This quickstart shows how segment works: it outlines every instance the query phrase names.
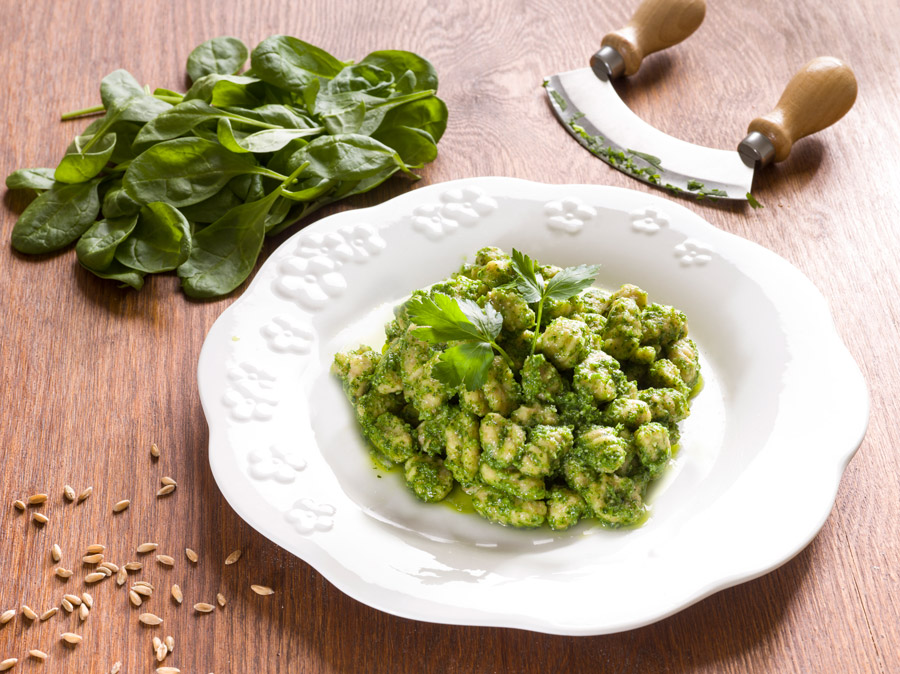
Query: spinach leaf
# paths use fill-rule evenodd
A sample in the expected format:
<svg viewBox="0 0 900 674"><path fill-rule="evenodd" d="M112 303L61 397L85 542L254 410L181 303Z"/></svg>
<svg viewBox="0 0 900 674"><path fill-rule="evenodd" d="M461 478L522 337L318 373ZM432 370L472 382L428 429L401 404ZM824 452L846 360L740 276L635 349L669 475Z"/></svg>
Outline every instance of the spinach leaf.
<svg viewBox="0 0 900 674"><path fill-rule="evenodd" d="M218 74L233 75L238 73L246 61L249 55L249 51L242 41L233 37L224 36L211 39L198 45L191 53L188 58L186 67L189 77L195 82L202 77L211 74Z"/></svg>
<svg viewBox="0 0 900 674"><path fill-rule="evenodd" d="M265 84L257 78L245 75L237 76L210 74L195 81L193 85L185 94L182 102L193 100L201 100L217 107L240 106L255 107L260 104L265 93Z"/></svg>
<svg viewBox="0 0 900 674"><path fill-rule="evenodd" d="M268 129L248 134L244 132L235 132L229 119L223 118L218 121L217 136L222 146L235 153L267 153L279 150L288 144L291 140L320 134L324 129L320 127L297 129Z"/></svg>
<svg viewBox="0 0 900 674"><path fill-rule="evenodd" d="M89 271L100 278L118 281L124 286L129 286L139 291L143 286L145 273L128 268L115 260L109 266L103 269L95 269L83 263L82 266Z"/></svg>
<svg viewBox="0 0 900 674"><path fill-rule="evenodd" d="M232 178L238 175L256 172L259 168L252 154L236 154L220 145L203 139L188 137L161 142L146 150L133 161L125 173L123 183L128 194L133 199L144 204L156 201L164 201L173 206L179 207L200 202L216 193Z"/></svg>
<svg viewBox="0 0 900 674"><path fill-rule="evenodd" d="M183 207L179 209L189 222L198 223L210 223L218 219L228 211L244 202L231 188L230 183L215 194L200 202Z"/></svg>
<svg viewBox="0 0 900 674"><path fill-rule="evenodd" d="M66 154L57 167L54 176L57 181L67 183L80 183L85 182L93 178L105 167L113 152L117 138L116 133L108 133L93 145L92 149L88 151L82 150L86 145L92 142L93 136L79 136L70 144Z"/></svg>
<svg viewBox="0 0 900 674"><path fill-rule="evenodd" d="M298 151L290 158L288 165L293 168L308 162L309 166L301 173L299 184L303 187L306 180L318 184L322 179L359 180L370 177L390 167L396 167L406 172L410 171L395 150L370 137L356 134L320 136Z"/></svg>
<svg viewBox="0 0 900 674"><path fill-rule="evenodd" d="M77 259L87 268L101 270L108 268L113 261L117 246L129 236L134 229L138 219L138 215L104 219L94 223L80 238L76 246Z"/></svg>
<svg viewBox="0 0 900 674"><path fill-rule="evenodd" d="M36 199L25 209L13 228L11 239L13 247L20 252L32 254L47 253L64 247L79 238L96 219L100 207L98 195L98 187L100 180L96 178L88 182L71 184L56 183Z"/></svg>
<svg viewBox="0 0 900 674"><path fill-rule="evenodd" d="M118 179L111 182L103 198L101 211L104 218L109 219L135 215L139 212L141 205L129 197L122 184L122 180Z"/></svg>
<svg viewBox="0 0 900 674"><path fill-rule="evenodd" d="M148 273L158 273L175 269L188 258L191 248L190 226L186 218L175 208L164 202L153 202L141 208L137 221L132 233L115 251L115 259L129 268Z"/></svg>
<svg viewBox="0 0 900 674"><path fill-rule="evenodd" d="M21 169L14 171L7 176L6 181L7 188L12 189L25 189L29 188L37 190L47 190L53 187L55 180L54 176L55 170L48 168L36 168L32 169Z"/></svg>
<svg viewBox="0 0 900 674"><path fill-rule="evenodd" d="M398 82L402 81L407 73L411 73L415 81L409 86L408 92L416 91L433 90L438 90L438 79L435 69L429 61L411 52L399 50L384 50L371 53L360 61L360 65L366 64L376 66L393 74L394 78Z"/></svg>
<svg viewBox="0 0 900 674"><path fill-rule="evenodd" d="M189 258L176 270L182 281L182 288L189 297L206 298L227 294L232 291L248 277L253 268L261 250L265 234L265 220L279 194L277 190L262 199L243 204L232 209L210 225L195 233Z"/></svg>
<svg viewBox="0 0 900 674"><path fill-rule="evenodd" d="M282 35L271 37L261 42L251 53L251 65L256 76L272 85L289 90L298 91L317 78L331 79L341 71L345 64L323 50L296 38Z"/></svg>
<svg viewBox="0 0 900 674"><path fill-rule="evenodd" d="M139 145L173 139L186 134L202 123L224 119L229 119L248 125L271 129L274 125L217 108L199 99L193 99L179 104L159 115L155 119L144 126L136 138L135 143Z"/></svg>

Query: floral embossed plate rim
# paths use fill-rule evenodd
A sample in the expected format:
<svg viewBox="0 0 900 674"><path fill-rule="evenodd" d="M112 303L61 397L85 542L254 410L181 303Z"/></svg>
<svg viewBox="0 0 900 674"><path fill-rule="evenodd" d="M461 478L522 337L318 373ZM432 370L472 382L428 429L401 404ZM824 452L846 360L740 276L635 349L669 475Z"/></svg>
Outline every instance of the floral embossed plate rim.
<svg viewBox="0 0 900 674"><path fill-rule="evenodd" d="M311 564L341 590L370 606L405 617L443 623L502 626L573 635L603 634L634 628L666 617L716 591L767 573L800 552L820 529L832 507L842 472L861 442L868 420L868 396L862 375L839 338L823 296L797 269L769 250L719 230L683 206L661 197L619 188L585 185L552 185L505 178L473 178L419 188L380 205L323 218L290 238L269 257L248 289L217 319L204 344L197 369L201 400L210 429L209 462L220 489L239 515L264 535ZM582 525L568 532L508 530L451 509L418 503L391 473L379 477L366 456L350 408L327 369L335 350L373 339L390 304L413 289L444 278L483 245L521 248L539 259L561 265L601 262L600 285L637 283L655 300L684 309L701 352L706 386L683 425L682 449L669 473L653 493L650 520L640 529L614 532Z"/></svg>

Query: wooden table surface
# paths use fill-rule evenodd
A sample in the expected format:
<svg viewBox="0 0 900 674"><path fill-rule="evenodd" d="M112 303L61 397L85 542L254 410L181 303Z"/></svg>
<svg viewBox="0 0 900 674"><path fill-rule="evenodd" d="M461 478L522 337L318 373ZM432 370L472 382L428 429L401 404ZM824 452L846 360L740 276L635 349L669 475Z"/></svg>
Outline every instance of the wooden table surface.
<svg viewBox="0 0 900 674"><path fill-rule="evenodd" d="M194 673L285 672L900 672L900 477L895 400L900 381L897 353L900 237L900 97L898 84L900 5L888 0L825 3L812 0L710 1L705 22L688 43L649 59L637 77L619 87L628 104L649 123L689 141L730 149L751 119L774 104L791 73L812 57L831 54L851 63L859 81L858 103L838 125L800 143L788 161L758 176L753 190L765 209L680 202L718 227L768 247L800 268L827 297L839 332L869 381L872 406L869 433L844 474L833 511L814 541L793 559L766 576L718 593L657 624L616 635L570 638L514 630L426 624L387 615L348 598L306 564L268 541L235 516L219 493L207 464L208 433L194 380L198 354L208 328L237 295L208 303L186 301L173 275L151 279L142 291L123 290L80 269L71 250L34 259L0 245L0 532L0 611L27 604L39 612L59 604L64 593L83 590L81 554L92 542L107 545L107 558L119 563L135 558L135 545L152 540L176 560L170 571L145 556L142 575L157 586L148 608L166 619L160 633L177 639L166 664ZM185 88L184 61L194 44L229 33L252 45L273 33L296 35L348 60L384 48L410 49L432 60L451 116L437 161L423 170L420 186L468 176L503 175L556 183L597 183L658 193L609 168L580 149L551 116L540 82L545 75L583 65L604 32L625 22L634 3L502 0L303 0L90 1L1 1L0 174L30 166L54 166L83 121L60 123L58 113L98 103L99 80L119 67L154 86ZM119 660L125 673L154 671L151 636L114 582L91 586L96 605L86 623L62 612L46 622L27 622L21 613L0 628L0 659L18 657L14 672L106 672ZM371 205L412 188L397 177L372 193L320 213ZM0 233L5 242L28 197L6 192L0 210ZM66 582L53 577L50 548L55 541L75 576ZM50 501L26 514L13 509L13 499L48 492ZM187 603L212 601L220 591L228 604L210 615L196 615ZM94 493L78 506L63 501L65 484ZM154 496L164 475L177 479L177 492L161 500ZM67 648L58 638L67 629L84 635L82 644ZM186 605L178 607L167 596L171 582L182 585ZM271 584L274 596L256 597L249 583ZM114 517L111 506L127 497L131 509ZM224 558L235 549L244 551L239 563L225 567ZM50 654L43 665L26 654L35 647ZM41 529L29 520L36 510L50 517ZM294 230L267 242L264 258ZM186 546L200 554L196 565L184 558ZM158 462L150 459L151 442L162 448Z"/></svg>

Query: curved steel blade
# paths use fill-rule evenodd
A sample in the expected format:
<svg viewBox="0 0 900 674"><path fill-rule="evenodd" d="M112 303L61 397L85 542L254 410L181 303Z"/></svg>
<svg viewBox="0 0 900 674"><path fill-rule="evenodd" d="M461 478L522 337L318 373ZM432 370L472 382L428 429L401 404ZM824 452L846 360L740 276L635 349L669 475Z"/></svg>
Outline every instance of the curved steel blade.
<svg viewBox="0 0 900 674"><path fill-rule="evenodd" d="M754 170L743 163L737 151L720 150L692 144L667 135L643 121L626 106L610 82L599 79L589 67L552 76L545 83L553 110L564 127L588 150L612 166L639 180L673 192L695 197L746 200L751 188Z"/></svg>

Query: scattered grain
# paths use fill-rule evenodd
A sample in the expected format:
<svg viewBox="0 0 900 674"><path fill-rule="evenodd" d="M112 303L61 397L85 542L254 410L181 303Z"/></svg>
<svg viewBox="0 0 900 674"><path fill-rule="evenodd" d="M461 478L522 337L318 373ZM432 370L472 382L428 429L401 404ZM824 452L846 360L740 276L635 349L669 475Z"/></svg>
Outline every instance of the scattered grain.
<svg viewBox="0 0 900 674"><path fill-rule="evenodd" d="M157 674L180 674L181 670L175 667L163 666L165 667L160 667L155 670Z"/></svg>
<svg viewBox="0 0 900 674"><path fill-rule="evenodd" d="M160 454L160 449L156 443L152 443L150 449L150 451L151 457L155 458L159 458Z"/></svg>
<svg viewBox="0 0 900 674"><path fill-rule="evenodd" d="M28 651L30 656L39 660L46 660L49 656L48 654L38 649L33 649Z"/></svg>
<svg viewBox="0 0 900 674"><path fill-rule="evenodd" d="M164 644L160 643L156 648L156 658L157 662L163 662L168 654L168 650Z"/></svg>
<svg viewBox="0 0 900 674"><path fill-rule="evenodd" d="M84 639L80 635L73 633L69 632L65 632L60 635L61 639L66 642L70 644L78 644Z"/></svg>
<svg viewBox="0 0 900 674"><path fill-rule="evenodd" d="M8 658L0 662L0 671L5 671L10 669L18 663L18 658Z"/></svg>
<svg viewBox="0 0 900 674"><path fill-rule="evenodd" d="M259 585L251 585L251 589L257 594L263 596L270 595L274 594L274 590L267 586Z"/></svg>
<svg viewBox="0 0 900 674"><path fill-rule="evenodd" d="M59 578L66 579L70 578L73 574L73 571L62 567L57 567L54 572Z"/></svg>
<svg viewBox="0 0 900 674"><path fill-rule="evenodd" d="M84 564L94 565L98 564L104 560L104 556L101 552L96 554L91 554L85 555L82 559Z"/></svg>
<svg viewBox="0 0 900 674"><path fill-rule="evenodd" d="M175 485L168 485L159 489L156 494L158 498L159 497L165 496L175 491L176 487Z"/></svg>
<svg viewBox="0 0 900 674"><path fill-rule="evenodd" d="M118 661L113 664L113 665L110 671L110 674L118 674L121 669L122 665L122 663Z"/></svg>
<svg viewBox="0 0 900 674"><path fill-rule="evenodd" d="M84 501L91 496L93 490L92 486L89 486L80 493L77 498L77 502L80 503Z"/></svg>
<svg viewBox="0 0 900 674"><path fill-rule="evenodd" d="M197 612L206 613L212 612L216 608L212 605L207 603L200 603L194 604L194 608Z"/></svg>
<svg viewBox="0 0 900 674"><path fill-rule="evenodd" d="M38 505L43 503L47 501L48 497L47 493L39 493L27 497L26 502L29 505Z"/></svg>
<svg viewBox="0 0 900 674"><path fill-rule="evenodd" d="M130 505L130 500L124 499L115 504L113 507L113 513L120 513L127 509Z"/></svg>
<svg viewBox="0 0 900 674"><path fill-rule="evenodd" d="M217 601L220 607L224 607L226 604L226 600L223 594L221 593L217 593Z"/></svg>
<svg viewBox="0 0 900 674"><path fill-rule="evenodd" d="M5 624L11 621L15 617L16 613L15 609L9 609L0 614L0 624Z"/></svg>
<svg viewBox="0 0 900 674"><path fill-rule="evenodd" d="M144 585L140 585L136 584L132 588L131 590L142 596L148 597L152 596L153 589Z"/></svg>
<svg viewBox="0 0 900 674"><path fill-rule="evenodd" d="M177 584L173 584L171 588L171 596L177 603L181 604L183 600L183 594L181 588Z"/></svg>
<svg viewBox="0 0 900 674"><path fill-rule="evenodd" d="M40 615L40 620L45 621L54 616L58 613L58 607L52 607Z"/></svg>
<svg viewBox="0 0 900 674"><path fill-rule="evenodd" d="M139 620L142 624L150 626L156 626L160 625L163 621L163 619L151 613L144 613L139 616Z"/></svg>
<svg viewBox="0 0 900 674"><path fill-rule="evenodd" d="M134 571L138 571L142 569L142 562L128 562L123 567L127 572Z"/></svg>
<svg viewBox="0 0 900 674"><path fill-rule="evenodd" d="M99 571L87 574L83 580L87 583L95 583L108 578L107 574Z"/></svg>
<svg viewBox="0 0 900 674"><path fill-rule="evenodd" d="M121 567L117 573L116 580L116 584L119 586L123 586L127 579L127 571L125 567Z"/></svg>
<svg viewBox="0 0 900 674"><path fill-rule="evenodd" d="M119 571L119 566L111 562L104 562L99 565L98 569L105 569L109 571L111 575Z"/></svg>
<svg viewBox="0 0 900 674"><path fill-rule="evenodd" d="M74 609L74 606L66 599L62 599L61 604L62 608L68 613L72 613Z"/></svg>
<svg viewBox="0 0 900 674"><path fill-rule="evenodd" d="M39 617L34 610L27 605L23 604L21 607L21 611L26 618L30 620L35 620Z"/></svg>
<svg viewBox="0 0 900 674"><path fill-rule="evenodd" d="M61 550L58 544L54 543L51 548L51 557L54 562L59 562L61 558Z"/></svg>
<svg viewBox="0 0 900 674"><path fill-rule="evenodd" d="M161 564L168 566L174 566L175 560L171 556L165 555L157 555L156 560Z"/></svg>
<svg viewBox="0 0 900 674"><path fill-rule="evenodd" d="M79 617L81 621L85 621L90 614L90 610L88 606L83 603L79 608Z"/></svg>
<svg viewBox="0 0 900 674"><path fill-rule="evenodd" d="M177 483L173 478L166 476L162 478L161 479L161 484L165 486L177 486Z"/></svg>
<svg viewBox="0 0 900 674"><path fill-rule="evenodd" d="M151 543L143 543L136 547L137 553L142 554L154 551L158 548L158 543Z"/></svg>
<svg viewBox="0 0 900 674"><path fill-rule="evenodd" d="M97 544L92 544L87 547L86 552L87 554L91 554L104 553L106 549L105 545Z"/></svg>
<svg viewBox="0 0 900 674"><path fill-rule="evenodd" d="M140 586L144 586L150 588L151 590L155 589L153 585L147 581L143 580L138 580L140 581L135 581L134 585Z"/></svg>
<svg viewBox="0 0 900 674"><path fill-rule="evenodd" d="M82 604L82 600L79 596L72 594L65 594L64 599L68 600L72 605L77 606Z"/></svg>
<svg viewBox="0 0 900 674"><path fill-rule="evenodd" d="M47 524L49 520L47 516L41 513L34 513L32 517L33 522L37 525L43 525Z"/></svg>
<svg viewBox="0 0 900 674"><path fill-rule="evenodd" d="M196 563L198 562L198 554L194 550L190 548L185 548L185 555L191 562Z"/></svg>
<svg viewBox="0 0 900 674"><path fill-rule="evenodd" d="M133 590L129 590L129 598L132 604L136 607L141 605L143 600L140 595Z"/></svg>
<svg viewBox="0 0 900 674"><path fill-rule="evenodd" d="M86 592L83 592L82 595L83 603L89 607L87 608L93 608L93 596Z"/></svg>
<svg viewBox="0 0 900 674"><path fill-rule="evenodd" d="M67 484L64 488L63 492L64 498L70 502L75 501L77 496L74 490L71 486Z"/></svg>
<svg viewBox="0 0 900 674"><path fill-rule="evenodd" d="M22 500L16 499L13 503L14 507L19 510L23 512L26 508L26 505Z"/></svg>
<svg viewBox="0 0 900 674"><path fill-rule="evenodd" d="M174 652L175 645L175 641L173 636L170 635L165 638L164 642L166 646L169 653Z"/></svg>
<svg viewBox="0 0 900 674"><path fill-rule="evenodd" d="M238 561L241 556L242 552L240 549L234 551L230 554L228 556L225 560L225 565L229 565L233 564Z"/></svg>

